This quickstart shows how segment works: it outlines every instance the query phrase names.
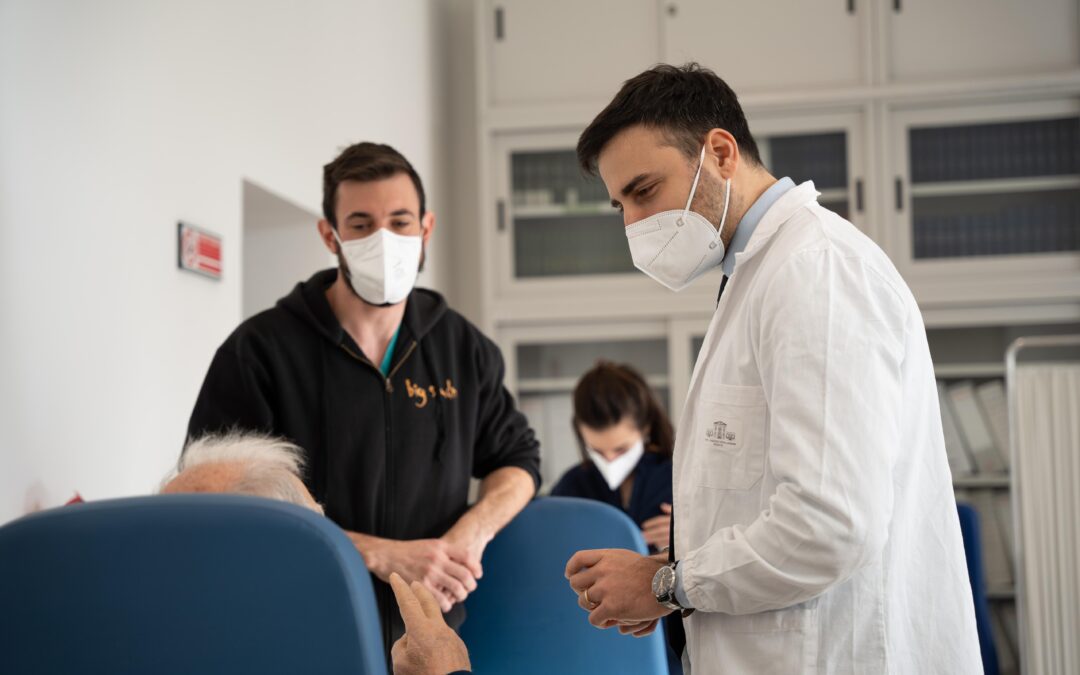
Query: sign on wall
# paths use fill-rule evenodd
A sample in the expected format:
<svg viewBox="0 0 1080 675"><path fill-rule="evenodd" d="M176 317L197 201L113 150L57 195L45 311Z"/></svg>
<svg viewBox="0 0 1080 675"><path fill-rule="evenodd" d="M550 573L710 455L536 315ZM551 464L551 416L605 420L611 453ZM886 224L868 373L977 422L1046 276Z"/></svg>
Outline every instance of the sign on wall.
<svg viewBox="0 0 1080 675"><path fill-rule="evenodd" d="M178 262L180 269L191 271L220 280L222 273L221 237L188 224L181 221L178 225Z"/></svg>

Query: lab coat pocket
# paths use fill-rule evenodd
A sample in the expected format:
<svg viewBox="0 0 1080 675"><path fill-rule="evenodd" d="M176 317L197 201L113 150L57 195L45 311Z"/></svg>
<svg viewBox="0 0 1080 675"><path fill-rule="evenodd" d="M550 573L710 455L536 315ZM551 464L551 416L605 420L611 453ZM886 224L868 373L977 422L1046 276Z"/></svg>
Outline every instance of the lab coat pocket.
<svg viewBox="0 0 1080 675"><path fill-rule="evenodd" d="M694 427L694 445L697 458L695 476L698 486L715 489L732 490L746 490L758 483L764 474L767 407L763 389L759 387L722 385L713 385L703 389L696 413Z"/></svg>
<svg viewBox="0 0 1080 675"><path fill-rule="evenodd" d="M706 653L712 658L702 658L701 662L716 666L706 671L755 675L811 675L817 672L819 632L816 600L807 605L749 615L709 615L716 618L701 629L709 628L709 634L700 629L696 635L700 640L691 649ZM864 672L881 672L869 670Z"/></svg>

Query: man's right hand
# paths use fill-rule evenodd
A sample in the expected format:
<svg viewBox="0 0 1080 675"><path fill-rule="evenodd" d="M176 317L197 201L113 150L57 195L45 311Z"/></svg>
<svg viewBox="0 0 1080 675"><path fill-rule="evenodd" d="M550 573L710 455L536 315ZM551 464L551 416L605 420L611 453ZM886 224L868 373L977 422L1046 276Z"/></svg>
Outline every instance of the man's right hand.
<svg viewBox="0 0 1080 675"><path fill-rule="evenodd" d="M396 572L408 583L419 582L431 592L444 613L449 612L454 604L463 601L477 586L475 577L462 562L468 559L468 552L461 547L440 539L428 539L400 541L379 538L348 531L349 537L362 555L369 570L382 580L388 583L391 574Z"/></svg>

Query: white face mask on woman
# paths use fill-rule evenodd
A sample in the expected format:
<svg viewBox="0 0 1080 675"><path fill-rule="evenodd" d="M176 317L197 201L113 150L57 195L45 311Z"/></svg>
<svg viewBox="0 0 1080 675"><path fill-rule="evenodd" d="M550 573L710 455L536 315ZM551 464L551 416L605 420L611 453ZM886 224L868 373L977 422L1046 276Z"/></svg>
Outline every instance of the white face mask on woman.
<svg viewBox="0 0 1080 675"><path fill-rule="evenodd" d="M587 455L600 472L611 490L616 490L634 470L644 453L644 441L640 440L628 450L613 460L607 460L598 452L590 447L586 449Z"/></svg>
<svg viewBox="0 0 1080 675"><path fill-rule="evenodd" d="M399 303L406 299L413 288L418 274L422 248L422 235L406 236L395 234L383 228L366 237L343 242L338 235L336 229L332 230L340 247L348 269L348 279L353 289L360 298L373 305L391 305Z"/></svg>
<svg viewBox="0 0 1080 675"><path fill-rule="evenodd" d="M726 181L724 208L719 226L715 227L708 219L690 209L699 182L707 145L703 146L691 190L684 209L664 211L635 222L625 228L634 266L672 291L679 291L707 271L721 263L725 254L725 247L721 237L727 215L730 198L731 180Z"/></svg>

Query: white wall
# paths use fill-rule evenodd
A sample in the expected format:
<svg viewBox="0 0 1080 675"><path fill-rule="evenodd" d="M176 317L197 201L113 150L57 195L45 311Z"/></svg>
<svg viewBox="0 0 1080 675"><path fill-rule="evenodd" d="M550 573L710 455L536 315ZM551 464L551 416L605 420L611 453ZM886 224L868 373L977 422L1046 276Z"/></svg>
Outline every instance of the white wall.
<svg viewBox="0 0 1080 675"><path fill-rule="evenodd" d="M242 239L243 275L241 286L241 313L245 319L274 306L279 299L291 291L298 281L309 278L314 271L335 266L336 261L323 244L317 232L317 222L320 216L245 180L243 190Z"/></svg>
<svg viewBox="0 0 1080 675"><path fill-rule="evenodd" d="M30 505L55 506L77 489L88 499L149 492L178 454L192 403L214 350L240 319L242 184L247 178L313 212L320 212L321 168L344 145L364 138L396 145L427 179L436 210L443 190L433 173L440 159L435 138L440 91L433 82L438 56L432 48L434 8L423 0L383 2L351 0L290 1L0 0L0 523L22 514ZM176 270L175 222L181 219L223 235L225 277L219 283ZM438 231L423 284L444 287Z"/></svg>

